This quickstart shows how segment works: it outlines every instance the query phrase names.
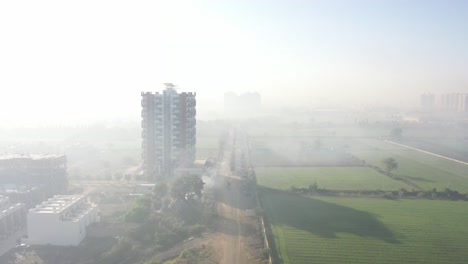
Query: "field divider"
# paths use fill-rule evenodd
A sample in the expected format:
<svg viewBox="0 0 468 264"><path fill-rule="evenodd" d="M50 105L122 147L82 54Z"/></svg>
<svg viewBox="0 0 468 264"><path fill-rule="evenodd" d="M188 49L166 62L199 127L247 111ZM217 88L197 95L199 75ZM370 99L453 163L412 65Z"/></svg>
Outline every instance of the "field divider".
<svg viewBox="0 0 468 264"><path fill-rule="evenodd" d="M383 141L385 142L399 146L413 150L414 150L427 154L441 158L455 162L465 165L468 165L468 162L466 162L452 158L438 154L431 152L427 151L417 148L402 144L392 141L384 139Z"/></svg>
<svg viewBox="0 0 468 264"><path fill-rule="evenodd" d="M263 208L260 201L258 189L256 192L257 206L260 210L260 216L261 226L264 243L265 248L268 249L269 253L268 254L268 263L271 264L273 263L272 254L272 250L273 250L270 246L270 245L267 232L266 229L267 228L264 219ZM257 184L256 183L256 188L257 188ZM255 181L256 182L256 178Z"/></svg>

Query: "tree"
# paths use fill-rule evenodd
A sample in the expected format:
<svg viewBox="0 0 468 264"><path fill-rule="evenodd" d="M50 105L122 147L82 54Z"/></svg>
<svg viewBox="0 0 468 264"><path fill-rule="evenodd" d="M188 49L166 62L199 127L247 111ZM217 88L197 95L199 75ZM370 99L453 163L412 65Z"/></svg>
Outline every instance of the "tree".
<svg viewBox="0 0 468 264"><path fill-rule="evenodd" d="M402 137L403 130L402 129L398 127L399 128L396 128L392 129L390 133L390 137L393 139L401 139Z"/></svg>
<svg viewBox="0 0 468 264"><path fill-rule="evenodd" d="M314 192L318 190L319 189L318 184L315 178L314 183L313 185L309 185L309 191Z"/></svg>
<svg viewBox="0 0 468 264"><path fill-rule="evenodd" d="M145 222L148 217L150 216L150 209L151 202L149 198L150 197L144 197L137 200L136 204L125 216L125 222L141 223Z"/></svg>
<svg viewBox="0 0 468 264"><path fill-rule="evenodd" d="M194 175L187 175L181 177L174 182L171 189L171 195L175 200L179 200L184 201L192 200L196 197L201 198L203 188L205 183L203 181L200 176Z"/></svg>
<svg viewBox="0 0 468 264"><path fill-rule="evenodd" d="M156 209L154 210L159 210L162 206L164 201L163 200L166 196L168 192L168 188L166 183L157 183L155 186L153 191L151 195L152 208Z"/></svg>
<svg viewBox="0 0 468 264"><path fill-rule="evenodd" d="M168 192L168 188L166 183L157 183L154 188L153 193L156 198L161 199L166 196Z"/></svg>
<svg viewBox="0 0 468 264"><path fill-rule="evenodd" d="M387 158L381 161L384 165L386 170L387 175L390 175L390 172L395 169L398 168L398 164L396 160L393 158Z"/></svg>

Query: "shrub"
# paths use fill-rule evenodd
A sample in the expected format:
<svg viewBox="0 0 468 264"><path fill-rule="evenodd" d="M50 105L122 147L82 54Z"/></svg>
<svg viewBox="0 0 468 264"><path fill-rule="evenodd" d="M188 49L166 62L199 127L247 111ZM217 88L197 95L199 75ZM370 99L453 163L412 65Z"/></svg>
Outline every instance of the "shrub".
<svg viewBox="0 0 468 264"><path fill-rule="evenodd" d="M268 260L269 258L270 253L270 249L268 248L266 248L262 250L262 257L263 259Z"/></svg>
<svg viewBox="0 0 468 264"><path fill-rule="evenodd" d="M391 200L395 199L394 194L393 196L393 192L386 192L383 197L386 199L391 199Z"/></svg>

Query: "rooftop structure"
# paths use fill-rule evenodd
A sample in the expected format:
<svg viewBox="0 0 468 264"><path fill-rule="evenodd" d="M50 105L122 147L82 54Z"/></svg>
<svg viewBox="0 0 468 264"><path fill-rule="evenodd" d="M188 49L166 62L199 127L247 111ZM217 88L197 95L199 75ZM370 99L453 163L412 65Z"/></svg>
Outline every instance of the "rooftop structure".
<svg viewBox="0 0 468 264"><path fill-rule="evenodd" d="M142 100L141 99L142 110L142 127L143 169L146 175L151 178L169 177L173 175L175 168L190 167L195 159L196 129L196 93L187 92L179 93L177 92L174 85L170 83L165 83L166 89L161 93L141 92Z"/></svg>
<svg viewBox="0 0 468 264"><path fill-rule="evenodd" d="M96 205L88 202L84 196L66 195L56 195L34 208L30 209L27 215L28 231L28 237L25 242L29 244L44 245L48 244L53 245L71 245L76 246L86 237L86 227L90 224L98 221L98 213Z"/></svg>

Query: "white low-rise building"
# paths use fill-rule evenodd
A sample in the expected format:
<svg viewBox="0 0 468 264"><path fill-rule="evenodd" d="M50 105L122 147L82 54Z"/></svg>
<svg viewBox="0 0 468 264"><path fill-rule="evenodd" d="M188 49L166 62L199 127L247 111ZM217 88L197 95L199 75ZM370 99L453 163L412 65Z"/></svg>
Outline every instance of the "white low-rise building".
<svg viewBox="0 0 468 264"><path fill-rule="evenodd" d="M34 208L30 209L27 215L28 233L28 237L24 242L34 245L45 245L74 246L79 245L86 235L86 227L90 224L98 221L98 211L96 205L88 202L84 196L78 195L56 195Z"/></svg>

